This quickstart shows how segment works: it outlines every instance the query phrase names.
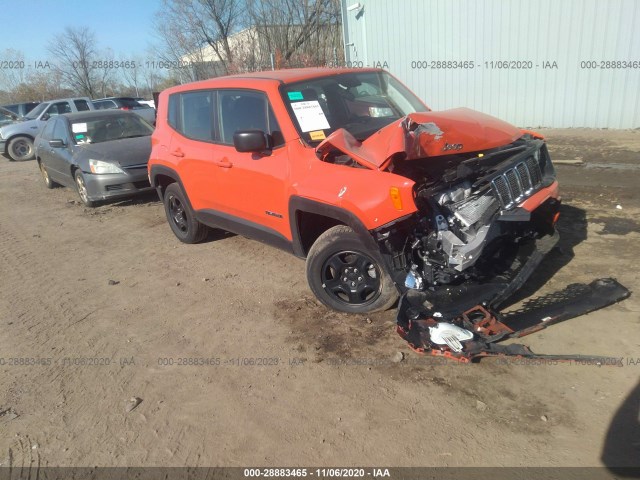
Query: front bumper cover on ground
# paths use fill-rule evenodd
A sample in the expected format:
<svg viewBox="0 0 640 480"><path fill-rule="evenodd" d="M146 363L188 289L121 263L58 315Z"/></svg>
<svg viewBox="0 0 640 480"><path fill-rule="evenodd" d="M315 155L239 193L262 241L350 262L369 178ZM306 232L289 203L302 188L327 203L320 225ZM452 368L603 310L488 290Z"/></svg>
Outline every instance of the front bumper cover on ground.
<svg viewBox="0 0 640 480"><path fill-rule="evenodd" d="M487 356L510 356L564 360L591 360L605 362L602 357L587 357L579 355L537 355L524 345L499 345L495 343L508 338L519 338L559 322L597 310L627 298L630 294L629 290L611 278L595 280L589 284L572 284L561 291L527 301L520 310L503 314L499 312L500 307L520 288L536 269L544 258L555 246L559 238L558 232L536 241L524 262L514 261L514 267L499 279L490 282L459 286L434 292L410 290L400 298L397 315L397 333L408 342L410 347L419 353L442 356L465 362L471 361ZM439 323L453 330L460 328L472 333L472 337L461 342L453 340L453 347L435 343L431 335Z"/></svg>
<svg viewBox="0 0 640 480"><path fill-rule="evenodd" d="M397 318L397 333L408 342L410 347L419 353L441 356L464 362L470 362L488 356L505 356L527 358L542 358L552 360L566 360L587 361L603 364L609 364L612 357L599 357L579 355L549 355L535 354L527 346L519 344L500 345L496 342L511 338L519 338L558 323L602 308L627 298L631 293L613 278L597 279L587 285L583 284L573 284L560 291L527 301L520 310L502 314L487 306L477 305L450 319L445 325L453 325L473 333L473 337L460 343L460 349L434 343L431 335L432 329L439 323L443 323L440 314L424 307L420 302L419 296L404 294L400 301Z"/></svg>

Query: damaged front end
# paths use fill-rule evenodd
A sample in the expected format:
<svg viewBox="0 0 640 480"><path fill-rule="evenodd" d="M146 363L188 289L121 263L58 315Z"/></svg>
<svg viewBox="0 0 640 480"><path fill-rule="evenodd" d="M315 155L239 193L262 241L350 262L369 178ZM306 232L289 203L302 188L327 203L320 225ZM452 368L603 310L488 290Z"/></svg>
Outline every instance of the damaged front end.
<svg viewBox="0 0 640 480"><path fill-rule="evenodd" d="M474 305L499 298L505 298L522 285L558 239L554 226L558 218L560 205L553 166L543 140L525 135L505 146L469 154L450 155L407 162L394 162L390 167L391 172L414 179L414 200L419 210L408 218L377 230L375 234L394 281L402 288L423 291L425 300L444 308L454 300Z"/></svg>
<svg viewBox="0 0 640 480"><path fill-rule="evenodd" d="M416 208L414 212L373 231L389 273L401 291L414 290L424 292L425 300L440 305L460 296L474 305L513 293L522 284L557 240L554 227L559 215L560 202L554 169L543 137L519 129L496 118L467 109L455 109L442 112L413 113L386 126L363 141L358 141L344 129L337 130L317 147L318 155L325 161L344 162L344 156L355 166L381 170L411 180L413 184L412 198Z"/></svg>

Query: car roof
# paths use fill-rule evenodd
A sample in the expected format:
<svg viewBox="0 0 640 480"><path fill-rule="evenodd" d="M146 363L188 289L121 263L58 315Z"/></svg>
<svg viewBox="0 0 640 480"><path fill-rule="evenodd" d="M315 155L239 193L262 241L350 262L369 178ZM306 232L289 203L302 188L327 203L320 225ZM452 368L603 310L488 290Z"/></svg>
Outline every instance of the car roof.
<svg viewBox="0 0 640 480"><path fill-rule="evenodd" d="M126 97L108 97L97 99L91 100L93 101L112 100L135 100L135 98L133 97L128 97L124 96Z"/></svg>
<svg viewBox="0 0 640 480"><path fill-rule="evenodd" d="M52 103L66 101L83 100L87 100L91 101L92 100L88 97L70 97L66 98L63 98L48 100L39 103Z"/></svg>
<svg viewBox="0 0 640 480"><path fill-rule="evenodd" d="M129 116L138 116L133 113L120 110L94 110L92 111L87 111L72 113L67 113L59 115L59 116L67 118L69 121L73 122L81 120L88 121L96 120L101 119L106 117Z"/></svg>
<svg viewBox="0 0 640 480"><path fill-rule="evenodd" d="M294 83L300 81L331 76L348 73L377 72L384 72L384 70L379 68L296 68L245 73L219 77L214 78L173 87L167 90L174 92L202 88L214 88L222 84L228 85L229 81L234 79L243 80L249 80L261 83L274 83L285 84Z"/></svg>
<svg viewBox="0 0 640 480"><path fill-rule="evenodd" d="M18 102L20 103L6 104L0 105L3 107L14 107L22 105L37 105L41 102Z"/></svg>

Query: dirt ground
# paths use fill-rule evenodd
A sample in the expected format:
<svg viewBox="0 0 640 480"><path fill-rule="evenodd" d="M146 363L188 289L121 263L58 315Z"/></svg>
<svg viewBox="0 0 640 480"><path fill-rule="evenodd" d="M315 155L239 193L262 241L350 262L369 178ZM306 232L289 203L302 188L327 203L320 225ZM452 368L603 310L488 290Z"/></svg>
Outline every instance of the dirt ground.
<svg viewBox="0 0 640 480"><path fill-rule="evenodd" d="M83 208L71 189L46 190L34 162L14 163L0 157L0 461L1 465L83 466L557 466L640 465L639 407L640 403L640 297L634 294L623 302L522 339L539 353L595 354L622 357L622 367L567 364L527 365L491 359L470 366L417 357L394 332L394 311L368 316L339 315L318 305L307 287L303 260L239 236L217 233L200 245L180 245L166 223L162 206L153 195L92 209ZM547 293L574 282L610 276L639 293L640 131L545 130L553 159L584 161L583 166L557 166L564 202L559 228L563 238L523 293ZM143 400L134 410L126 411L132 396ZM391 361L400 351L405 355L401 363Z"/></svg>

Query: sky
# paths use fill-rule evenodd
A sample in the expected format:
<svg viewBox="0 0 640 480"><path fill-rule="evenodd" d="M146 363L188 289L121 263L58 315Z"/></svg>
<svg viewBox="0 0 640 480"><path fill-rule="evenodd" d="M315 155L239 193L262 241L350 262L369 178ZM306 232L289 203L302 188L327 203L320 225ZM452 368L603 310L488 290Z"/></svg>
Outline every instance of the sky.
<svg viewBox="0 0 640 480"><path fill-rule="evenodd" d="M22 51L27 62L47 60L50 56L47 51L47 45L55 35L62 33L66 27L88 27L95 34L99 50L111 48L116 59L130 55L139 55L148 61L146 51L157 39L154 34L153 21L162 4L161 0L0 0L0 58L5 49L14 49Z"/></svg>

